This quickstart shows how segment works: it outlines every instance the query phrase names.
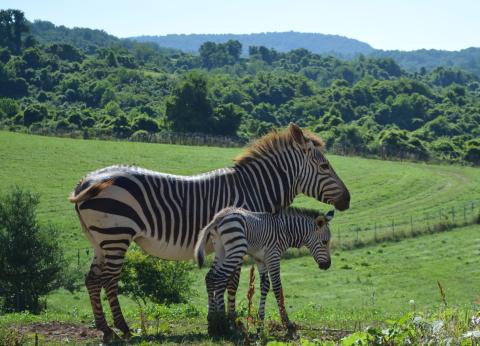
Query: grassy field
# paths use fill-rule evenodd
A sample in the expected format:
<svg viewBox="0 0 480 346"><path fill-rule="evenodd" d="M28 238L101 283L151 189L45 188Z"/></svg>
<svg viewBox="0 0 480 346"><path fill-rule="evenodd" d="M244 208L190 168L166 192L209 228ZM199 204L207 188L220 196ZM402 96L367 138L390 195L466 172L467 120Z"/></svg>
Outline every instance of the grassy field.
<svg viewBox="0 0 480 346"><path fill-rule="evenodd" d="M39 213L40 221L55 223L61 230L67 247L83 247L88 245L81 232L72 206L66 198L80 178L88 172L108 165L121 163L138 165L151 169L174 174L195 174L231 165L233 159L242 149L235 149L105 141L92 141L32 136L0 131L0 189L4 189L13 184L28 188L41 194ZM468 167L428 165L405 162L394 162L328 155L329 159L350 190L352 197L351 208L343 213L338 213L332 226L335 236L341 235L342 239L353 239L356 235L354 230L356 226L372 229L375 222L378 227L390 227L391 223L409 225L410 217L418 225L423 226L425 214L435 220L441 207L446 215L452 207L457 208L457 218L461 217L461 208L465 206L471 215L471 201L475 201L473 210L476 214L480 205L480 170ZM330 208L307 197L298 197L295 203L299 205L325 209Z"/></svg>
<svg viewBox="0 0 480 346"><path fill-rule="evenodd" d="M287 308L293 319L306 325L353 329L400 316L411 309L408 301L415 300L417 310L436 310L441 302L436 280L444 286L448 303L467 309L478 309L480 278L480 227L476 225L457 229L453 231L348 251L336 251L331 269L321 273L310 256L285 260L282 264L282 274L286 295ZM134 164L165 172L179 174L194 174L230 165L233 157L242 149L231 149L120 142L92 141L52 138L0 132L0 191L15 184L40 193L39 218L41 222L55 224L61 229L62 239L71 256L79 249L87 246L72 207L66 198L80 178L91 170L117 163ZM441 206L445 213L452 207L470 206L471 201L480 201L480 170L468 167L444 166L374 160L328 155L330 160L351 191L352 198L351 209L343 213L337 213L333 227L334 237L341 233L343 239L355 239L354 226L389 225L392 219L397 223L422 220L425 214L436 215ZM0 317L0 322L61 319L86 322L92 319L86 291L72 294L60 291L49 296L47 313L37 317L13 315ZM196 293L189 304L199 315L186 317L181 307L172 312L167 334L175 336L194 331L204 339L206 303L203 282L204 271L194 271ZM138 312L134 304L121 296L129 321L138 327ZM305 197L298 197L296 204L328 210L327 206ZM247 273L243 273L239 297L240 307L245 307L245 293ZM268 299L267 318L276 318L276 306L272 296ZM82 267L89 260L82 251ZM178 324L179 316L189 322ZM478 214L478 204L474 204L474 212Z"/></svg>
<svg viewBox="0 0 480 346"><path fill-rule="evenodd" d="M327 271L320 271L310 256L282 261L282 277L287 308L291 318L303 327L299 332L300 336L311 338L312 330L330 328L349 330L361 330L370 325L378 325L387 319L396 319L414 309L409 301L414 299L416 311L438 311L444 309L437 282L441 283L445 292L447 304L463 312L468 320L480 307L480 226L475 225L448 232L360 249L334 253L332 267ZM202 341L207 344L214 342L206 335L206 297L204 292L203 279L206 270L193 271L195 279L194 289L195 293L187 306L165 310L162 317L159 340L172 342L184 340L195 343ZM72 294L61 291L48 297L48 312L36 317L15 315L0 317L0 322L59 320L89 323L91 315L87 294L83 291ZM136 330L140 325L139 313L131 300L121 297L127 319ZM244 267L238 297L239 310L245 310L249 267ZM267 319L278 320L277 307L272 293L267 300ZM257 305L259 298L257 278L257 291L253 299ZM149 333L155 333L157 329L153 326ZM320 332L313 332L317 337Z"/></svg>

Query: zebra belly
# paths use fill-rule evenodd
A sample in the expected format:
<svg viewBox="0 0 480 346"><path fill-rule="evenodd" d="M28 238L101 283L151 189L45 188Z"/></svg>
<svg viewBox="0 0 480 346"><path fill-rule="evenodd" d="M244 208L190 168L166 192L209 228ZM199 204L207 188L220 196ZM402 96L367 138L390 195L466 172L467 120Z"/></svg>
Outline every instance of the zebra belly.
<svg viewBox="0 0 480 346"><path fill-rule="evenodd" d="M178 243L178 245L169 244L161 240L154 239L149 237L144 237L142 236L135 239L135 242L146 252L151 255L162 259L171 260L188 260L194 258L194 247L181 247Z"/></svg>
<svg viewBox="0 0 480 346"><path fill-rule="evenodd" d="M194 259L194 247L182 247L178 245L169 244L163 241L155 239L145 236L140 236L135 239L136 243L147 253L151 255L162 259L169 260L187 260ZM205 247L206 254L213 252L213 243L210 241L208 241Z"/></svg>

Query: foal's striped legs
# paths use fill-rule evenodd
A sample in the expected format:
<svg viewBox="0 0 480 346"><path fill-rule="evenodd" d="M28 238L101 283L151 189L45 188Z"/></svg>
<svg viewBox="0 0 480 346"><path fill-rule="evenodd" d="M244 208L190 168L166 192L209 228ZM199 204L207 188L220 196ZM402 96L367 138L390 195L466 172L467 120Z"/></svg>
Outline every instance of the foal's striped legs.
<svg viewBox="0 0 480 346"><path fill-rule="evenodd" d="M241 265L239 265L229 279L227 283L227 288L228 296L227 294L228 304L228 316L233 319L236 318L236 299L235 301L236 293L238 288L241 271Z"/></svg>

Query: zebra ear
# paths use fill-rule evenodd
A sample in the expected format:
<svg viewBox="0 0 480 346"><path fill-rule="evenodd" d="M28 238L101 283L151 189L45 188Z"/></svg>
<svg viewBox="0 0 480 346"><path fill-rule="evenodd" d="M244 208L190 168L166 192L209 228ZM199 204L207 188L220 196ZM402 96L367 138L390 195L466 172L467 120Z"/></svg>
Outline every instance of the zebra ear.
<svg viewBox="0 0 480 346"><path fill-rule="evenodd" d="M297 125L293 123L290 123L288 129L290 133L295 141L296 142L301 145L304 145L306 141L306 139L301 128Z"/></svg>
<svg viewBox="0 0 480 346"><path fill-rule="evenodd" d="M321 215L316 217L315 221L319 228L323 227L326 223L326 221L325 216Z"/></svg>
<svg viewBox="0 0 480 346"><path fill-rule="evenodd" d="M333 219L335 211L334 210L330 210L325 216L327 222L329 222Z"/></svg>

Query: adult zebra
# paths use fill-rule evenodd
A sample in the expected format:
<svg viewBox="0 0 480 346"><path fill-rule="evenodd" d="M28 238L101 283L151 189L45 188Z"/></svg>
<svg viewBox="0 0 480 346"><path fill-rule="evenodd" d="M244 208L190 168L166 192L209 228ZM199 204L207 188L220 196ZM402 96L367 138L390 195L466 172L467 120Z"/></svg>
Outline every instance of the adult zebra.
<svg viewBox="0 0 480 346"><path fill-rule="evenodd" d="M104 332L104 340L108 340L115 335L105 319L100 299L101 288L105 289L112 313L115 326L126 335L130 335L129 328L123 317L117 296L118 281L125 254L131 242L135 241L144 251L159 258L171 260L185 260L194 258L194 248L199 232L214 216L218 211L228 206L241 207L248 210L263 212L274 212L291 204L296 195L303 193L342 210L349 209L350 196L346 187L322 153L323 142L311 133L303 132L298 126L291 124L286 131L273 131L255 142L241 155L235 159L234 166L194 176L181 176L159 173L136 167L112 166L90 173L79 182L69 199L75 206L83 229L94 250L94 259L85 281L94 314L96 327ZM206 248L207 253L213 250L211 243Z"/></svg>

